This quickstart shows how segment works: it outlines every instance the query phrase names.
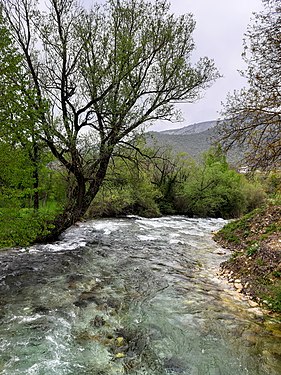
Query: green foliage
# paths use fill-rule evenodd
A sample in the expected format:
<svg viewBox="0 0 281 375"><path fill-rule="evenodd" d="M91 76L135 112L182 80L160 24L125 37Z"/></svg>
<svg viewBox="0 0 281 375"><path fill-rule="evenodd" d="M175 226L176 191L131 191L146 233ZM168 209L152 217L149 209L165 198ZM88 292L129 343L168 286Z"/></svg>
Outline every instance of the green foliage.
<svg viewBox="0 0 281 375"><path fill-rule="evenodd" d="M141 164L145 163L145 159L137 163L135 158L130 160L116 157L110 166L108 171L107 178L87 213L87 217L96 216L115 216L127 214L135 214L145 216L158 216L160 213L156 200L162 195L159 190L150 180L150 171Z"/></svg>
<svg viewBox="0 0 281 375"><path fill-rule="evenodd" d="M280 279L281 275L280 266L279 242L278 241L281 230L281 206L270 204L261 207L246 215L240 219L229 223L215 235L215 239L230 249L234 250L234 254L230 260L224 263L224 268L231 270L233 274L233 278L238 278L242 280L243 285L248 285L249 291L257 300L264 304L273 311L281 312L281 288Z"/></svg>
<svg viewBox="0 0 281 375"><path fill-rule="evenodd" d="M257 242L255 242L247 248L247 255L250 256L254 255L259 250L260 246L261 245Z"/></svg>
<svg viewBox="0 0 281 375"><path fill-rule="evenodd" d="M264 199L265 195L260 186L255 186L247 181L245 177L230 169L221 150L212 149L204 155L203 165L194 165L190 172L189 177L178 189L175 200L175 206L177 211L189 215L230 218L237 217L261 204Z"/></svg>
<svg viewBox="0 0 281 375"><path fill-rule="evenodd" d="M256 209L240 218L240 220L232 221L227 224L216 234L215 238L222 239L225 243L234 244L239 244L243 243L246 249L247 255L252 256L259 250L261 242L269 238L273 234L281 232L280 221L274 222L263 222L263 217L266 212L268 205L260 208ZM259 216L260 223L256 226L255 231L251 227L252 221ZM274 216L272 216L271 220L274 220ZM254 237L257 236L258 238Z"/></svg>
<svg viewBox="0 0 281 375"><path fill-rule="evenodd" d="M15 147L7 143L0 142L0 151L1 155L0 164L0 192L3 188L10 189L14 189L18 188L22 190L31 186L30 181L32 173L32 164L28 156L23 149L19 147Z"/></svg>
<svg viewBox="0 0 281 375"><path fill-rule="evenodd" d="M64 213L60 217L53 235L56 236L84 215L92 201L99 192L106 176L108 167L120 145L129 142L132 134L135 130L158 119L174 120L179 118L179 111L175 104L184 101L194 102L201 96L201 91L209 87L219 76L213 62L206 57L202 58L195 64L190 60L194 46L192 35L196 23L191 14L177 16L170 11L170 4L165 0L158 0L151 2L144 0L134 0L106 1L101 4L95 4L92 9L83 9L77 1L48 1L47 8L43 11L38 1L27 1L9 0L1 3L3 12L24 59L24 69L31 88L36 88L36 93L33 108L40 109L34 113L39 116L39 121L27 121L26 128L18 126L15 133L19 135L23 129L29 136L25 140L32 139L32 146L41 146L38 141L42 141L70 174L72 183ZM154 191L150 186L144 187L139 178L138 189L131 192L134 208L144 214L151 214L157 207L153 199ZM94 139L87 149L81 149L80 142L86 129L90 139ZM121 199L114 198L117 213L124 209ZM50 113L41 112L41 107L46 101L49 105ZM32 158L37 163L40 158L40 152ZM17 118L21 113L20 108L14 111ZM40 56L40 69L38 69L38 56ZM31 118L34 112L26 111ZM23 100L24 106L30 102ZM115 189L109 184L107 189ZM107 206L106 211L112 211Z"/></svg>
<svg viewBox="0 0 281 375"><path fill-rule="evenodd" d="M34 183L34 178L33 174L34 170L34 165L25 149L20 146L13 146L5 142L0 142L0 151L1 155L0 164L0 208L8 207L27 208L33 207ZM55 198L58 203L62 204L65 198L66 185L63 173L48 168L48 163L52 160L50 154L44 153L41 157L41 161L38 167L38 177L40 181L40 185L36 189L39 195L39 200L41 201L41 205L45 205L49 201L53 201Z"/></svg>
<svg viewBox="0 0 281 375"><path fill-rule="evenodd" d="M215 238L219 236L221 238L225 241L229 243L239 244L240 242L240 237L235 233L237 228L237 223L235 220L234 222L230 222L223 227L218 234L215 235Z"/></svg>
<svg viewBox="0 0 281 375"><path fill-rule="evenodd" d="M270 196L273 199L278 199L278 196L280 201L281 193L281 172L279 171L271 171L271 172L265 175L261 175L261 180L262 180L265 187L266 191Z"/></svg>
<svg viewBox="0 0 281 375"><path fill-rule="evenodd" d="M261 212L261 209L257 209L245 215L242 218L238 219L240 220L232 221L227 224L220 230L218 234L223 240L227 242L231 242L238 243L242 241L242 239L247 237L249 233L250 229L250 224L251 220L257 213Z"/></svg>
<svg viewBox="0 0 281 375"><path fill-rule="evenodd" d="M0 121L6 121L10 119L9 113L10 114L14 112L15 106L14 107L15 102L18 98L19 88L16 76L20 69L21 58L14 48L12 43L10 34L5 24L4 23L0 7L0 49L1 53L0 74L0 91L1 95L0 108ZM13 111L10 111L12 107ZM8 114L6 118L5 116Z"/></svg>
<svg viewBox="0 0 281 375"><path fill-rule="evenodd" d="M40 170L44 164L43 157L44 151L42 146L42 142L39 141L39 119L42 113L46 109L42 102L40 105L37 99L38 93L32 86L30 81L30 77L26 72L26 68L23 62L23 57L17 50L11 32L0 14L0 51L1 55L0 70L0 149L1 155L4 155L0 163L0 199L2 205L8 204L13 205L13 200L21 200L21 207L29 206L26 201L33 201L33 208L39 209L40 175Z"/></svg>
<svg viewBox="0 0 281 375"><path fill-rule="evenodd" d="M155 154L155 150L147 148L143 143L138 144L139 153L135 154L127 153L126 159L117 157L109 168L107 179L88 212L88 216L113 216L131 213L147 216L154 216L160 213L167 214L184 214L189 216L212 217L222 217L226 218L239 216L243 213L262 204L266 195L259 184L250 182L246 178L229 167L221 150L212 150L204 156L203 164L198 165L184 154L175 155L169 150L158 150ZM233 241L240 240L233 236Z"/></svg>
<svg viewBox="0 0 281 375"><path fill-rule="evenodd" d="M171 148L165 148L162 150L158 150L155 161L152 159L150 163L151 181L157 187L161 193L157 200L160 211L165 214L173 214L177 213L176 208L174 205L174 200L178 186L181 186L189 177L191 166L194 166L194 161L185 153L175 154Z"/></svg>
<svg viewBox="0 0 281 375"><path fill-rule="evenodd" d="M32 243L40 236L47 234L52 228L51 222L54 217L56 210L51 211L43 209L38 211L35 211L31 209L24 209L0 208L0 225L1 229L0 234L0 248L19 246L26 246Z"/></svg>
<svg viewBox="0 0 281 375"><path fill-rule="evenodd" d="M244 198L245 204L243 211L242 209L242 214L246 212L250 212L254 210L256 208L261 206L265 201L267 196L265 191L265 187L261 185L258 181L250 181L243 177L242 179L242 183L241 190Z"/></svg>
<svg viewBox="0 0 281 375"><path fill-rule="evenodd" d="M260 282L264 284L264 287L263 292L260 293L260 298L267 307L272 311L276 312L281 313L281 282L280 278L281 276L281 272L277 270L274 271L270 273L271 274Z"/></svg>
<svg viewBox="0 0 281 375"><path fill-rule="evenodd" d="M32 87L23 63L23 57L16 49L11 33L3 19L0 12L0 51L1 55L0 70L0 133L1 139L11 144L22 144L26 149L30 151L33 144L34 137L38 130L36 122L42 111L46 110L42 101L42 109L37 102L37 93Z"/></svg>
<svg viewBox="0 0 281 375"><path fill-rule="evenodd" d="M132 149L128 148L120 150L121 156L114 157L109 167L107 175L103 185L87 213L86 218L100 216L117 216L129 214L135 214L149 217L164 214L181 214L201 216L221 216L226 217L235 216L255 205L260 203L260 199L255 199L255 192L262 191L260 185L248 182L245 177L230 169L223 154L218 150L212 150L204 156L203 163L198 165L184 154L174 155L171 150L159 151L149 148L138 138L137 142ZM39 176L41 183L38 189L40 205L40 209L37 216L31 209L34 190L32 174L33 166L28 156L21 147L13 148L6 143L1 143L0 148L4 156L0 163L1 184L0 189L0 207L2 214L2 246L25 244L32 242L38 235L45 233L44 220L48 220L48 215L44 216L42 210L53 205L52 209L47 212L57 212L62 209L67 200L66 196L67 186L72 184L71 179L65 171L57 163L53 163L49 153L44 153L41 158L42 162L39 171ZM238 224L232 222L224 228L226 237L234 243L239 243L241 235L236 233L237 225L245 236L247 232L247 216Z"/></svg>
<svg viewBox="0 0 281 375"><path fill-rule="evenodd" d="M280 31L280 0L263 0L264 9L259 13L255 13L252 23L249 27L244 40L244 51L242 55L247 66L246 70L242 72L242 76L247 79L247 87L228 96L223 113L225 120L220 126L220 140L226 149L235 146L243 146L244 156L244 163L253 169L260 168L270 170L280 167L281 150L280 145L280 110L281 94L280 89L281 71L280 66L281 54Z"/></svg>
<svg viewBox="0 0 281 375"><path fill-rule="evenodd" d="M270 295L268 296L269 295L264 296L267 298L268 304L271 310L278 312L281 312L281 287L280 285L278 286L271 286L270 291Z"/></svg>
<svg viewBox="0 0 281 375"><path fill-rule="evenodd" d="M40 187L37 189L39 196L40 210L34 211L33 207L34 186L33 169L33 164L25 151L19 146L13 147L6 143L0 142L0 151L2 156L0 162L0 247L27 246L38 238L49 232L53 228L50 223L63 204L66 189L65 184L65 180L61 174L42 165L39 170ZM45 155L41 162L50 160L50 155Z"/></svg>
<svg viewBox="0 0 281 375"><path fill-rule="evenodd" d="M131 193L131 189L126 188L124 189L119 189L114 186L110 188L108 185L104 184L104 186L100 190L96 197L96 198L90 207L87 212L86 217L97 217L103 216L112 217L120 215L127 209L127 207L131 206L133 202Z"/></svg>

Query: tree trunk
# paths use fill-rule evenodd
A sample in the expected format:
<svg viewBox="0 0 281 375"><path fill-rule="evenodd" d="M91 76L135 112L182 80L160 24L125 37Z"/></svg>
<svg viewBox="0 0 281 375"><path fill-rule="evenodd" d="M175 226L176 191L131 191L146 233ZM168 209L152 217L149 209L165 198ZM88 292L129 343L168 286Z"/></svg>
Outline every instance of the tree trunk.
<svg viewBox="0 0 281 375"><path fill-rule="evenodd" d="M100 162L99 168L94 177L90 183L88 189L86 189L86 182L82 175L76 177L76 187L72 192L69 198L68 203L65 208L63 212L55 219L53 223L54 227L49 234L42 236L37 238L36 242L44 243L56 241L63 232L78 221L83 217L90 206L93 200L97 194L104 180L111 155L109 153L104 156Z"/></svg>
<svg viewBox="0 0 281 375"><path fill-rule="evenodd" d="M39 190L38 192L39 184L39 164L40 160L39 153L39 147L36 141L37 140L32 139L33 143L32 151L29 151L29 155L31 162L32 160L33 167L33 171L32 175L33 179L33 207L35 211L38 211L39 207Z"/></svg>
<svg viewBox="0 0 281 375"><path fill-rule="evenodd" d="M38 190L39 186L39 179L38 166L36 165L33 173L33 177L34 181L33 186L34 193L33 194L33 207L36 212L39 208L39 194Z"/></svg>
<svg viewBox="0 0 281 375"><path fill-rule="evenodd" d="M59 236L67 229L81 219L86 212L89 206L85 205L86 186L84 181L79 181L79 182L68 198L68 202L65 207L62 213L59 214L52 223L50 223L53 227L48 234L38 237L36 241L41 243L52 242L58 240Z"/></svg>

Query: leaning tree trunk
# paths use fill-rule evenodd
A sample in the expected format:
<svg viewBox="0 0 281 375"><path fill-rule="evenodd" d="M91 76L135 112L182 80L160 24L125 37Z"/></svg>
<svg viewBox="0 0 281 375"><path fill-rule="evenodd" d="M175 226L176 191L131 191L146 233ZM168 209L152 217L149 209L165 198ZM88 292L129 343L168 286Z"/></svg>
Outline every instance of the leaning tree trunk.
<svg viewBox="0 0 281 375"><path fill-rule="evenodd" d="M68 201L62 213L61 213L55 218L53 222L49 223L52 227L48 234L38 237L36 241L41 243L52 242L58 240L59 236L67 229L73 225L83 217L89 207L90 203L88 206L85 204L86 190L86 186L84 181L80 181L75 188L70 194L68 198Z"/></svg>
<svg viewBox="0 0 281 375"><path fill-rule="evenodd" d="M29 151L29 157L32 163L33 167L32 178L33 176L33 198L32 196L33 204L33 209L38 212L39 206L39 190L38 192L39 186L39 164L40 160L39 151L39 147L37 143L33 138L32 140L33 144L32 151Z"/></svg>
<svg viewBox="0 0 281 375"><path fill-rule="evenodd" d="M53 227L47 235L39 236L36 241L41 243L52 242L58 240L59 236L67 229L73 225L83 217L87 211L98 192L104 180L111 155L107 154L102 159L100 162L99 168L91 180L91 181L86 189L86 180L82 175L76 176L76 186L73 190L68 199L68 202L65 207L62 213L58 215L52 223L51 223Z"/></svg>

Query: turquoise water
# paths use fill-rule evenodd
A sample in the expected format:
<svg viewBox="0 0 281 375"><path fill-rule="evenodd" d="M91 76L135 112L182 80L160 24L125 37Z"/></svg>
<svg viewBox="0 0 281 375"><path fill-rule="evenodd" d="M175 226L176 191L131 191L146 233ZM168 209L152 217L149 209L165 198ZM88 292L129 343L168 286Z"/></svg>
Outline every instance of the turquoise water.
<svg viewBox="0 0 281 375"><path fill-rule="evenodd" d="M0 374L10 375L93 374L97 375L126 374L238 375L242 374L261 375L276 375L281 373L281 341L280 322L264 318L260 309L250 307L249 302L217 276L219 266L230 254L212 241L211 233L224 225L224 220L204 219L189 219L182 217L168 217L156 219L131 218L99 220L79 224L68 231L62 240L54 244L36 246L0 254L1 275L0 288L0 338Z"/></svg>

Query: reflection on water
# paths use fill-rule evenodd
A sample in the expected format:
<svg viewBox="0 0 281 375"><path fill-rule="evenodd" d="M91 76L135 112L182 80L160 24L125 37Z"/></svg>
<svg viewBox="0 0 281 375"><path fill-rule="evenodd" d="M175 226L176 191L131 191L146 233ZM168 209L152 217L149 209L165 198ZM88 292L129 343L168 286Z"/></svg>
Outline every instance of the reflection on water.
<svg viewBox="0 0 281 375"><path fill-rule="evenodd" d="M265 321L260 311L251 307L246 300L216 275L220 263L228 257L226 251L219 248L211 239L211 232L218 229L224 224L223 220L188 219L183 217L168 217L156 219L145 219L131 217L117 220L98 220L81 224L69 230L62 241L55 244L34 247L0 254L1 275L0 280L0 330L1 344L0 374L14 375L18 374L55 375L70 374L76 375L135 374L160 375L171 374L194 375L266 375L276 375L281 373L281 339L280 322L273 319Z"/></svg>

